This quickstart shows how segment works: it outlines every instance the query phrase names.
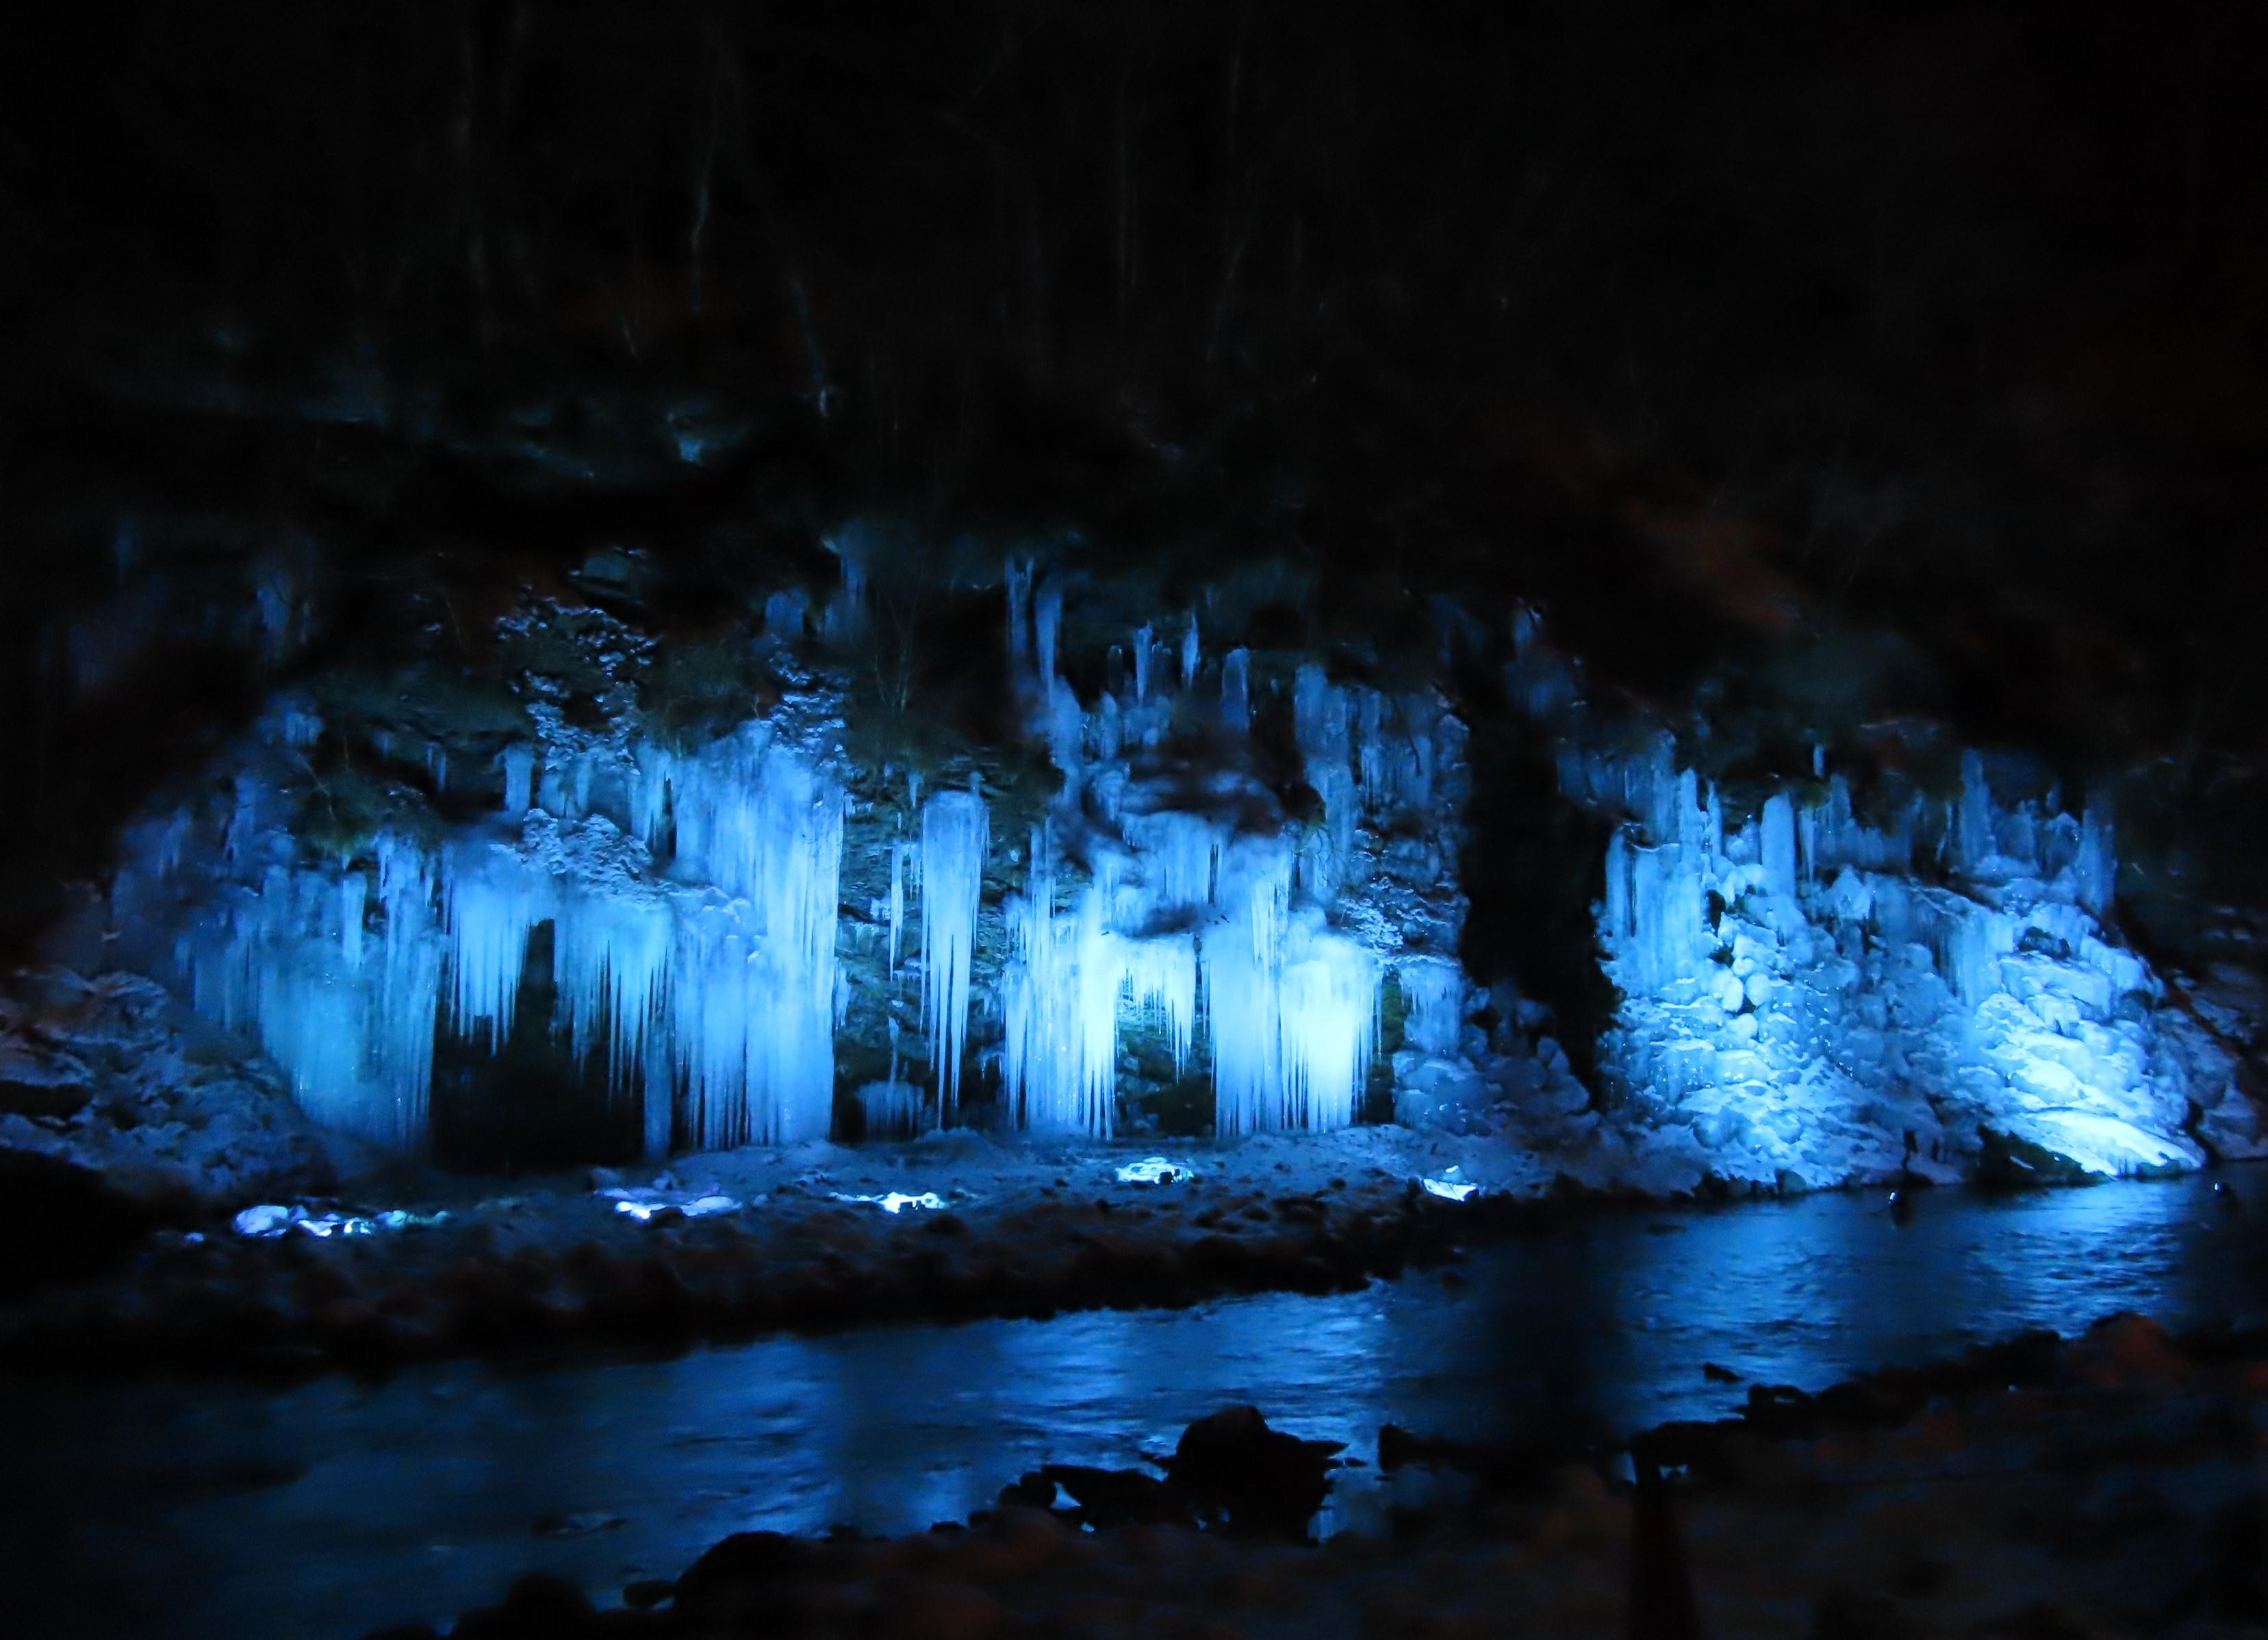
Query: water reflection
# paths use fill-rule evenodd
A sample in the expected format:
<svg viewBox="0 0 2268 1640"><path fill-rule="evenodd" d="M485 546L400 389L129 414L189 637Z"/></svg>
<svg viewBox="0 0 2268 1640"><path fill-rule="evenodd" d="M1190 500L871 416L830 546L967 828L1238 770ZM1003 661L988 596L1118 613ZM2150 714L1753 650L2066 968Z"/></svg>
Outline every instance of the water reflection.
<svg viewBox="0 0 2268 1640"><path fill-rule="evenodd" d="M1714 1211L1616 1213L1484 1252L1447 1282L1439 1271L1331 1298L1263 1296L1197 1308L775 1339L672 1359L506 1372L463 1363L421 1369L374 1388L332 1379L273 1394L234 1386L11 1386L30 1483L0 1504L0 1530L49 1606L29 1632L337 1636L487 1601L519 1570L555 1570L604 1592L631 1577L674 1574L710 1542L735 1529L908 1531L968 1515L1020 1472L1048 1460L1126 1466L1170 1446L1182 1424L1229 1401L1252 1401L1292 1434L1343 1440L1368 1458L1381 1423L1462 1438L1613 1437L1670 1417L1721 1415L1746 1392L1703 1379L1704 1361L1758 1380L1818 1386L1883 1363L1918 1361L2032 1326L2072 1331L2117 1308L2145 1309L2176 1326L2261 1321L2268 1282L2268 1213L2258 1206L2233 1221L2195 1180L2110 1186L2003 1202L1940 1192L1901 1229L1877 1198L1837 1196ZM1325 1529L1376 1523L1390 1483L1370 1468L1343 1476Z"/></svg>

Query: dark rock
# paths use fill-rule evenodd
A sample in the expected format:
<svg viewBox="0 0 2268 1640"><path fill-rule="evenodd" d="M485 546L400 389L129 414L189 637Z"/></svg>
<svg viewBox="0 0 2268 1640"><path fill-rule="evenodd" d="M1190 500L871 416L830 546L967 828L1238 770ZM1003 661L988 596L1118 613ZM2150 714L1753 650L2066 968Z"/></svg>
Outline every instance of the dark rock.
<svg viewBox="0 0 2268 1640"><path fill-rule="evenodd" d="M1016 1482L1002 1489L998 1500L1001 1506L1021 1506L1045 1510L1053 1508L1057 1496L1057 1484L1043 1472L1027 1472Z"/></svg>
<svg viewBox="0 0 2268 1640"><path fill-rule="evenodd" d="M2241 1498L2222 1509L2215 1519L2211 1536L2213 1563L2202 1591L2212 1614L2226 1622L2268 1626L2268 1496L2257 1494Z"/></svg>
<svg viewBox="0 0 2268 1640"><path fill-rule="evenodd" d="M1186 1429L1167 1468L1167 1481L1197 1503L1207 1519L1221 1519L1232 1531L1302 1538L1329 1488L1329 1469L1344 1443L1304 1440L1269 1428L1257 1408L1228 1408L1194 1423Z"/></svg>
<svg viewBox="0 0 2268 1640"><path fill-rule="evenodd" d="M1469 1443L1421 1437L1389 1423L1381 1428L1378 1447L1379 1467L1388 1474L1408 1467L1458 1472L1473 1477L1487 1493L1501 1497L1539 1497L1550 1493L1553 1474L1584 1456L1580 1451L1565 1445Z"/></svg>
<svg viewBox="0 0 2268 1640"><path fill-rule="evenodd" d="M2051 1186L2068 1186L2096 1182L2095 1178L2073 1159L2033 1143L1987 1128L1981 1130L1977 1180L1980 1186L1999 1189L2027 1189Z"/></svg>
<svg viewBox="0 0 2268 1640"><path fill-rule="evenodd" d="M1715 1383L1732 1384L1741 1381L1742 1375L1729 1369L1713 1363L1705 1363L1702 1369L1705 1380Z"/></svg>
<svg viewBox="0 0 2268 1640"><path fill-rule="evenodd" d="M670 1600L675 1595L676 1585L673 1580L652 1578L637 1580L626 1585L622 1591L623 1604L629 1608L640 1611L649 1610Z"/></svg>
<svg viewBox="0 0 2268 1640"><path fill-rule="evenodd" d="M77 1114L92 1099L93 1089L88 1081L71 1079L39 1079L0 1078L0 1114L12 1114L33 1118L67 1119Z"/></svg>
<svg viewBox="0 0 2268 1640"><path fill-rule="evenodd" d="M741 1620L784 1616L779 1584L814 1567L827 1551L821 1546L769 1531L736 1533L711 1548L674 1584L674 1607L688 1623L726 1628Z"/></svg>
<svg viewBox="0 0 2268 1640"><path fill-rule="evenodd" d="M0 1149L0 1298L15 1298L41 1285L87 1278L115 1267L153 1229L162 1216L152 1205L124 1196L102 1173L77 1164L24 1151Z"/></svg>
<svg viewBox="0 0 2268 1640"><path fill-rule="evenodd" d="M1175 1486L1140 1472L1068 1465L1046 1465L1039 1474L1070 1495L1078 1507L1071 1513L1076 1521L1101 1528L1130 1524L1167 1524L1195 1526L1198 1515L1193 1501Z"/></svg>
<svg viewBox="0 0 2268 1640"><path fill-rule="evenodd" d="M580 1587L563 1578L539 1573L525 1575L513 1584L502 1605L467 1614L452 1631L453 1640L551 1640L585 1633L593 1628L598 1614Z"/></svg>

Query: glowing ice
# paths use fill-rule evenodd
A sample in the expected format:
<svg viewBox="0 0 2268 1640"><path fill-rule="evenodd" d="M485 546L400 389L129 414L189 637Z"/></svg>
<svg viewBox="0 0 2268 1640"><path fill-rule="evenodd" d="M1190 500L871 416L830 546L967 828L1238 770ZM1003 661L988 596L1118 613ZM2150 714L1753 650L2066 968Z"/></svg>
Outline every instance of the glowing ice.
<svg viewBox="0 0 2268 1640"><path fill-rule="evenodd" d="M1114 1172L1118 1182L1154 1185L1193 1180L1198 1176L1197 1171L1187 1164L1172 1161L1164 1157L1153 1156L1138 1161L1118 1166Z"/></svg>
<svg viewBox="0 0 2268 1640"><path fill-rule="evenodd" d="M895 1216L909 1208L924 1210L942 1210L948 1205L940 1195L928 1192L915 1194L895 1192L878 1194L838 1193L830 1193L830 1199L843 1202L880 1206L886 1213Z"/></svg>
<svg viewBox="0 0 2268 1640"><path fill-rule="evenodd" d="M924 808L921 842L924 1010L928 1028L931 1062L944 1110L957 1103L967 1028L977 917L989 840L989 816L982 798L974 792L952 791L935 794Z"/></svg>

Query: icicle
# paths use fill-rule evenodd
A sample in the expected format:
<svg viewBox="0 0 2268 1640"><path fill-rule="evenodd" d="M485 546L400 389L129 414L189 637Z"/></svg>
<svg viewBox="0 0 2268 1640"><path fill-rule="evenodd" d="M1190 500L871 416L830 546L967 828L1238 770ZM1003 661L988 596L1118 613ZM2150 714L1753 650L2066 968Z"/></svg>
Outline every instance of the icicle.
<svg viewBox="0 0 2268 1640"><path fill-rule="evenodd" d="M1229 652L1224 659L1222 680L1222 719L1225 727L1233 732L1243 733L1249 730L1248 670L1248 651L1240 648Z"/></svg>
<svg viewBox="0 0 2268 1640"><path fill-rule="evenodd" d="M1047 708L1043 728L1053 761L1064 776L1063 800L1067 804L1076 801L1083 763L1081 754L1085 733L1085 717L1076 695L1070 685L1060 678L1052 678L1048 682Z"/></svg>
<svg viewBox="0 0 2268 1640"><path fill-rule="evenodd" d="M796 588L773 592L766 600L764 614L765 636L777 642L799 642L804 636L808 614L809 599L804 589Z"/></svg>
<svg viewBox="0 0 2268 1640"><path fill-rule="evenodd" d="M929 1034L931 1063L943 1107L949 1110L957 1101L968 1019L970 978L989 833L987 808L976 792L946 792L932 797L924 809L921 842L924 1010Z"/></svg>
<svg viewBox="0 0 2268 1640"><path fill-rule="evenodd" d="M1797 848L1793 803L1787 793L1780 792L1767 799L1762 813L1762 858L1767 893L1793 899L1797 891Z"/></svg>
<svg viewBox="0 0 2268 1640"><path fill-rule="evenodd" d="M1346 692L1329 684L1322 666L1310 663L1299 668L1294 683L1294 726L1309 783L1322 800L1331 853L1328 879L1314 886L1318 899L1334 898L1352 851L1360 804L1353 770Z"/></svg>
<svg viewBox="0 0 2268 1640"><path fill-rule="evenodd" d="M1181 647L1182 688L1185 692L1194 687L1200 665L1199 631L1197 614L1191 611Z"/></svg>
<svg viewBox="0 0 2268 1640"><path fill-rule="evenodd" d="M1241 838L1223 857L1220 899L1225 920L1205 930L1201 954L1213 1048L1217 1132L1224 1136L1281 1126L1285 1088L1282 1055L1281 976L1291 871L1290 854L1274 840Z"/></svg>
<svg viewBox="0 0 2268 1640"><path fill-rule="evenodd" d="M1012 676L1022 678L1030 651L1030 613L1032 570L1029 562L1011 558L1007 563L1004 577L1007 600L1007 639Z"/></svg>
<svg viewBox="0 0 2268 1640"><path fill-rule="evenodd" d="M1349 938L1323 929L1320 914L1309 912L1293 924L1281 981L1280 1025L1283 1089L1274 1127L1314 1132L1336 1130L1353 1123L1367 1067L1374 1050L1378 974L1373 955Z"/></svg>
<svg viewBox="0 0 2268 1640"><path fill-rule="evenodd" d="M1459 965L1450 959L1435 956L1404 958L1396 973L1406 1003L1405 1038L1410 1047L1430 1053L1454 1052L1463 1023L1464 975Z"/></svg>
<svg viewBox="0 0 2268 1640"><path fill-rule="evenodd" d="M1958 865L1971 871L1981 866L1993 852L1992 797L1981 756L1974 748L1965 751L1962 761L1962 789L1958 808Z"/></svg>
<svg viewBox="0 0 2268 1640"><path fill-rule="evenodd" d="M451 1012L459 1030L497 1042L510 1032L530 933L549 912L542 887L515 854L500 847L477 843L452 852L446 873L446 913L450 937Z"/></svg>
<svg viewBox="0 0 2268 1640"><path fill-rule="evenodd" d="M2098 917L2107 915L2115 897L2117 870L2114 829L2108 797L2088 803L2082 820L2080 845L2073 872L2079 902Z"/></svg>
<svg viewBox="0 0 2268 1640"><path fill-rule="evenodd" d="M1631 899L1631 865L1629 844L1624 828L1617 827L1609 838L1605 871L1605 889L1602 918L1605 935L1611 945L1630 939L1634 932Z"/></svg>
<svg viewBox="0 0 2268 1640"><path fill-rule="evenodd" d="M1146 704L1149 697L1153 664L1154 640L1152 629L1147 623L1135 629L1132 651L1135 677L1135 697L1137 705Z"/></svg>
<svg viewBox="0 0 2268 1640"><path fill-rule="evenodd" d="M533 805L534 756L534 748L525 743L517 743L507 747L501 756L505 777L504 811L507 816L516 818L527 813Z"/></svg>
<svg viewBox="0 0 2268 1640"><path fill-rule="evenodd" d="M1198 972L1196 948L1188 935L1167 935L1143 940L1122 942L1127 986L1136 1004L1150 1012L1164 1027L1172 1049L1176 1077L1186 1074L1192 1053L1197 1009Z"/></svg>
<svg viewBox="0 0 2268 1640"><path fill-rule="evenodd" d="M1040 681L1044 688L1057 676L1057 644L1063 599L1063 588L1058 578L1051 577L1038 590L1035 607L1035 621Z"/></svg>
<svg viewBox="0 0 2268 1640"><path fill-rule="evenodd" d="M888 899L888 974L894 980L899 966L905 906L904 865L907 847L902 840L894 840L890 846L890 883Z"/></svg>
<svg viewBox="0 0 2268 1640"><path fill-rule="evenodd" d="M865 634L869 625L867 591L867 563L872 530L861 522L846 523L826 544L837 555L841 568L841 585L828 602L822 621L822 629L829 641L839 643L854 641Z"/></svg>
<svg viewBox="0 0 2268 1640"><path fill-rule="evenodd" d="M670 962L672 1060L685 1082L688 1125L703 1147L825 1136L831 1121L834 1064L832 1023L836 989L836 925L842 842L843 795L839 783L771 739L767 725L752 724L674 769L678 873L714 885L721 895L681 915Z"/></svg>

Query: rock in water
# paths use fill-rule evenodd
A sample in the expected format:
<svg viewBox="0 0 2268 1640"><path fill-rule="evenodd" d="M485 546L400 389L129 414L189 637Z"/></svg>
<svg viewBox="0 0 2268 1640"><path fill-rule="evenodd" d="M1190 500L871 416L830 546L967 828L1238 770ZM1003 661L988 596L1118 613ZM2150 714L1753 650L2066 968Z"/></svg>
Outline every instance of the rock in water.
<svg viewBox="0 0 2268 1640"><path fill-rule="evenodd" d="M1116 1470L1075 1465L1047 1465L1039 1473L1039 1477L1061 1488L1077 1504L1076 1519L1098 1529L1129 1524L1167 1524L1187 1526L1196 1524L1197 1511L1189 1497L1174 1484L1134 1470Z"/></svg>
<svg viewBox="0 0 2268 1640"><path fill-rule="evenodd" d="M1226 1408L1189 1424L1167 1467L1168 1482L1191 1497L1208 1521L1223 1521L1231 1532L1302 1539L1329 1490L1333 1458L1344 1443L1304 1440L1269 1428L1258 1408L1248 1406Z"/></svg>

